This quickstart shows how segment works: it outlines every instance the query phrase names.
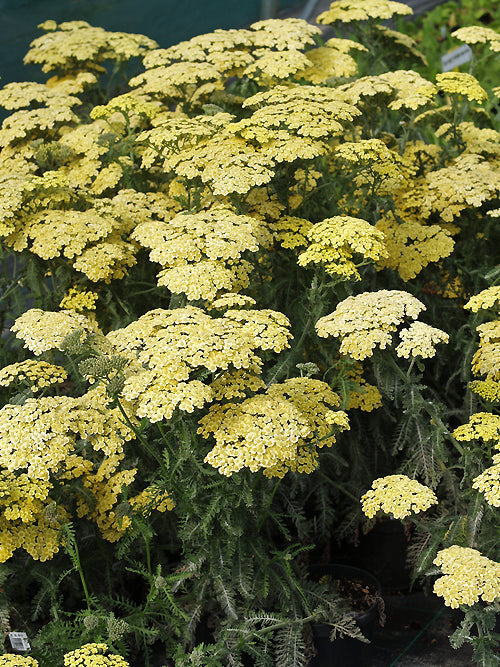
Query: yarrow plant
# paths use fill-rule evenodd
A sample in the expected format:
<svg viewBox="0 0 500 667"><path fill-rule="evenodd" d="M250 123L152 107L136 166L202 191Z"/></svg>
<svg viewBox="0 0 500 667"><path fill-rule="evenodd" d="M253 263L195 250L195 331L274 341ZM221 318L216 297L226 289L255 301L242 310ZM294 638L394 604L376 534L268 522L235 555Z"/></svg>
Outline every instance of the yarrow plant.
<svg viewBox="0 0 500 667"><path fill-rule="evenodd" d="M497 511L500 504L499 210L500 137L489 114L490 93L471 72L426 73L426 59L412 39L381 22L412 13L402 2L338 0L317 19L337 34L325 41L320 27L299 19L268 19L239 30L218 30L162 49L146 36L107 31L82 21L44 22L25 59L50 75L45 83L15 82L0 89L0 105L10 113L0 129L0 232L4 274L1 279L0 540L2 627L27 630L32 648L27 656L0 655L0 664L55 666L241 664L305 666L313 652L310 622L328 622L338 632L359 637L359 629L330 591L306 577L307 563L326 547L331 533L339 543L383 513L416 523L410 554L416 576L438 576L434 591L466 614L452 642L472 641L479 664L496 664L490 619L498 603ZM463 28L456 39L496 49L496 33Z"/></svg>

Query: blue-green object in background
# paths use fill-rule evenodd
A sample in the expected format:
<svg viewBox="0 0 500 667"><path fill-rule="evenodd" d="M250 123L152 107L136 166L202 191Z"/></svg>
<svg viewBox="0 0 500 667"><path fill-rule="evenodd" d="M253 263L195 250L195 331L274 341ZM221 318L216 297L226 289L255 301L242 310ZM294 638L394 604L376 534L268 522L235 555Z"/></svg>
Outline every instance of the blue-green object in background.
<svg viewBox="0 0 500 667"><path fill-rule="evenodd" d="M198 35L219 28L239 28L259 20L266 4L265 0L240 0L235 3L224 0L8 0L0 0L0 85L19 80L46 80L39 68L23 66L22 61L33 39L43 33L36 26L49 19L59 22L83 19L92 25L102 27L108 30L143 34L157 41L163 48ZM281 0L278 4L279 9L302 4L293 0Z"/></svg>

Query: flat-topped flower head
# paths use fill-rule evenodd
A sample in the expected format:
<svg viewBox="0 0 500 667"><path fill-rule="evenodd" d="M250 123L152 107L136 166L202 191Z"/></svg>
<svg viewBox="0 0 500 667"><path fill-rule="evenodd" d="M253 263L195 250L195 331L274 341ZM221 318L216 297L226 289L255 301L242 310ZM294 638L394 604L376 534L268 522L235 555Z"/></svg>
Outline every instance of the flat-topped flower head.
<svg viewBox="0 0 500 667"><path fill-rule="evenodd" d="M481 600L490 604L500 597L500 564L482 555L478 550L454 545L440 551L433 562L440 567L444 576L440 577L434 584L434 593L444 598L445 605L456 609L461 605L472 606Z"/></svg>
<svg viewBox="0 0 500 667"><path fill-rule="evenodd" d="M205 437L212 435L217 443L204 460L217 468L221 474L229 476L247 466L253 473L263 468L265 475L281 477L290 469L311 473L317 464L317 452L309 446L309 440L314 436L318 446L331 446L335 441L332 431L333 426L338 430L349 428L347 416L344 412L331 410L340 404L340 399L325 382L309 378L294 378L281 383L271 385L264 394L258 394L239 403L228 403L211 406L209 413L200 420L198 432Z"/></svg>
<svg viewBox="0 0 500 667"><path fill-rule="evenodd" d="M97 105L91 110L90 115L92 119L105 118L111 118L116 112L120 112L124 115L129 115L136 114L150 119L159 114L161 110L159 103L152 102L150 98L141 95L137 93L127 93L113 97L106 105Z"/></svg>
<svg viewBox="0 0 500 667"><path fill-rule="evenodd" d="M401 109L414 110L433 103L433 99L437 93L437 87L432 83L413 70L396 70L380 75L380 78L393 86L395 99L389 103L388 107L396 111Z"/></svg>
<svg viewBox="0 0 500 667"><path fill-rule="evenodd" d="M500 286L492 286L480 292L476 295L470 298L468 302L463 307L473 312L477 312L482 309L486 310L489 309L500 309Z"/></svg>
<svg viewBox="0 0 500 667"><path fill-rule="evenodd" d="M486 442L494 443L496 448L500 449L500 415L484 412L479 412L472 415L469 419L468 423L460 426L453 431L453 435L457 440L469 442L473 440L480 439Z"/></svg>
<svg viewBox="0 0 500 667"><path fill-rule="evenodd" d="M227 53L243 53L245 49L249 49L252 45L252 32L245 29L216 29L215 31L196 36L186 41L182 41L167 48L154 49L144 56L143 62L146 69L150 69L161 66L169 65L175 62L211 62L211 56Z"/></svg>
<svg viewBox="0 0 500 667"><path fill-rule="evenodd" d="M475 375L484 376L489 380L500 381L500 320L496 320L483 323L476 328L480 338L479 346L472 359L472 369ZM487 297L491 300L491 294Z"/></svg>
<svg viewBox="0 0 500 667"><path fill-rule="evenodd" d="M257 59L244 70L242 74L247 77L263 84L270 83L276 80L287 79L299 71L310 65L308 57L300 51L296 50L288 50L284 51L270 51L265 53Z"/></svg>
<svg viewBox="0 0 500 667"><path fill-rule="evenodd" d="M286 51L291 49L295 49L299 50L315 44L314 35L321 34L321 29L314 25L302 19L294 18L286 19L268 19L259 21L250 25L251 35L251 39L254 47L262 47L273 48L279 51Z"/></svg>
<svg viewBox="0 0 500 667"><path fill-rule="evenodd" d="M415 277L431 262L436 262L452 253L455 243L449 231L438 225L424 225L416 220L408 219L401 221L397 220L392 213L388 212L379 219L376 226L384 235L384 240L388 253L388 257L379 260L379 267L389 267L396 270L405 282Z"/></svg>
<svg viewBox="0 0 500 667"><path fill-rule="evenodd" d="M331 4L329 9L319 15L316 20L319 24L332 24L338 22L349 23L359 21L365 21L373 19L385 20L397 15L401 16L413 14L413 10L407 5L402 3L389 0L337 0Z"/></svg>
<svg viewBox="0 0 500 667"><path fill-rule="evenodd" d="M162 67L158 67L147 71L131 79L129 83L131 87L136 88L141 92L147 94L158 93L160 97L177 97L182 96L182 89L187 86L194 84L198 85L205 82L215 81L220 78L220 72L215 66L205 62L180 62Z"/></svg>
<svg viewBox="0 0 500 667"><path fill-rule="evenodd" d="M35 140L47 132L56 132L63 124L78 123L78 116L73 112L69 106L52 106L50 107L42 107L34 109L21 109L13 113L4 120L0 132L0 146L4 146L14 145L29 140Z"/></svg>
<svg viewBox="0 0 500 667"><path fill-rule="evenodd" d="M451 161L450 165L427 173L425 177L425 187L421 202L421 213L426 219L433 212L437 212L445 222L451 222L465 210L479 208L489 200L496 200L500 192L499 167L495 161L489 161L480 155L463 153Z"/></svg>
<svg viewBox="0 0 500 667"><path fill-rule="evenodd" d="M82 330L82 335L86 332L97 332L97 326L85 316L72 311L51 312L35 308L27 311L16 320L10 329L16 333L16 337L25 340L25 346L37 355L52 349L59 349L66 336L78 330Z"/></svg>
<svg viewBox="0 0 500 667"><path fill-rule="evenodd" d="M64 657L64 667L130 667L130 663L121 656L111 652L106 643L90 643L84 645L80 648L65 654Z"/></svg>
<svg viewBox="0 0 500 667"><path fill-rule="evenodd" d="M425 305L407 292L396 290L380 290L376 292L365 292L355 296L351 296L339 303L335 310L332 314L320 318L316 324L316 329L318 336L323 337L333 336L341 339L340 353L344 355L349 354L353 359L362 360L372 355L375 347L385 348L392 344L393 333L406 318L416 319L421 311L425 309Z"/></svg>
<svg viewBox="0 0 500 667"><path fill-rule="evenodd" d="M83 21L70 21L51 27L46 34L36 39L31 43L30 48L24 59L25 63L42 64L42 71L47 72L54 70L73 71L82 69L82 65L87 69L92 69L97 72L102 71L99 64L105 60L118 61L125 61L135 57L141 57L149 50L158 46L155 41L144 36L120 32L109 32L99 27L94 27ZM47 30L47 24L41 24L42 28Z"/></svg>
<svg viewBox="0 0 500 667"><path fill-rule="evenodd" d="M39 662L35 659L29 656L25 656L10 654L0 655L0 667L39 667Z"/></svg>
<svg viewBox="0 0 500 667"><path fill-rule="evenodd" d="M382 140L375 138L343 143L336 148L335 155L339 160L344 161L363 170L367 170L377 177L385 179L394 179L398 183L402 182L403 176L400 166L401 160L398 154L390 150Z"/></svg>
<svg viewBox="0 0 500 667"><path fill-rule="evenodd" d="M84 313L88 311L95 310L98 298L98 294L92 291L87 290L83 290L77 287L72 287L59 303L59 307L64 310L68 310L80 313Z"/></svg>
<svg viewBox="0 0 500 667"><path fill-rule="evenodd" d="M469 386L472 391L488 402L495 404L500 403L500 382L496 381L491 378L488 378L484 380L478 380L471 382Z"/></svg>
<svg viewBox="0 0 500 667"><path fill-rule="evenodd" d="M36 360L27 360L6 366L0 370L0 386L8 386L12 384L26 382L32 392L39 391L50 386L64 382L67 377L67 373L64 368L44 361Z"/></svg>
<svg viewBox="0 0 500 667"><path fill-rule="evenodd" d="M256 305L256 301L251 297L237 293L228 293L223 294L209 305L209 309L225 310L229 309L250 308Z"/></svg>
<svg viewBox="0 0 500 667"><path fill-rule="evenodd" d="M308 62L305 67L295 74L295 79L303 79L312 83L319 84L327 82L331 79L355 76L359 70L355 60L346 52L338 51L334 48L323 46L308 51L306 55Z"/></svg>
<svg viewBox="0 0 500 667"><path fill-rule="evenodd" d="M360 276L357 270L355 257L358 256L360 264L367 260L375 261L387 256L387 251L384 244L384 235L372 225L363 219L346 216L336 216L315 224L306 235L310 242L307 249L299 255L298 262L299 266L306 266L310 264L318 264L324 266L326 273L345 279L352 279L359 280Z"/></svg>
<svg viewBox="0 0 500 667"><path fill-rule="evenodd" d="M363 513L369 518L373 518L379 510L397 519L402 519L427 509L438 502L434 493L431 489L415 480L403 475L390 475L385 477L376 479L372 484L372 488L361 497Z"/></svg>
<svg viewBox="0 0 500 667"><path fill-rule="evenodd" d="M352 82L341 85L336 90L338 96L351 104L355 105L365 98L370 98L367 102L371 105L375 104L386 105L389 97L394 91L393 87L383 76L371 75L357 78Z"/></svg>
<svg viewBox="0 0 500 667"><path fill-rule="evenodd" d="M6 85L0 91L0 106L8 110L28 108L34 103L36 105L46 105L47 107L58 106L62 106L71 107L82 103L77 97L67 94L57 87L50 87L46 84L34 82L14 82Z"/></svg>
<svg viewBox="0 0 500 667"><path fill-rule="evenodd" d="M481 492L484 496L487 503L493 507L500 507L500 454L493 455L494 464L486 469L473 480L472 488Z"/></svg>
<svg viewBox="0 0 500 667"><path fill-rule="evenodd" d="M471 101L476 101L480 103L484 102L488 97L487 93L474 76L470 74L461 72L445 72L436 74L436 82L438 87L446 93L462 95Z"/></svg>
<svg viewBox="0 0 500 667"><path fill-rule="evenodd" d="M360 115L360 111L342 99L334 89L323 86L298 86L286 87L282 85L257 94L246 100L243 107L257 107L251 116L229 126L230 130L249 140L257 140L265 148L267 143L275 141L292 142L300 138L310 138L314 140L322 140L345 132L345 127L355 118ZM300 156L296 155L290 161Z"/></svg>
<svg viewBox="0 0 500 667"><path fill-rule="evenodd" d="M455 30L452 34L453 37L467 44L487 44L492 51L496 52L500 52L500 34L494 30L485 26L469 26Z"/></svg>
<svg viewBox="0 0 500 667"><path fill-rule="evenodd" d="M449 335L441 330L421 322L413 322L409 327L400 331L401 342L396 348L396 354L401 357L408 358L430 358L434 356L436 352L435 345L441 342L447 343L449 340Z"/></svg>

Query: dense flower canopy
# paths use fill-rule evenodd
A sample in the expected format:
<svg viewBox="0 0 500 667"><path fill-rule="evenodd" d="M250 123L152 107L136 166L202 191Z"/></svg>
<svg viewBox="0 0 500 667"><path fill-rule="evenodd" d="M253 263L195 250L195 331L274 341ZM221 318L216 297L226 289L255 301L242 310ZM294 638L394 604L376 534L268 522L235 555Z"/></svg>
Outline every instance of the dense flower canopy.
<svg viewBox="0 0 500 667"><path fill-rule="evenodd" d="M497 601L500 595L494 512L500 505L500 309L499 264L500 138L488 81L479 75L483 61L473 58L470 71L432 72L418 41L381 23L413 13L408 5L388 0L336 0L317 20L339 34L323 41L321 28L301 19L267 19L240 29L216 30L162 49L146 36L103 30L83 21L45 22L25 59L51 75L46 82L9 83L0 89L0 104L8 113L0 129L0 238L7 269L0 281L2 363L0 369L0 561L27 578L26 591L36 590L37 615L54 614L36 640L54 664L120 667L143 658L158 641L177 665L211 662L213 644L195 646L197 620L211 616L222 661L240 664L245 643L221 641L229 631L247 637L248 623L288 601L300 664L303 619L322 618L327 607L309 608L309 592L298 584L289 561L297 545L320 542L332 527L369 526L379 512L415 523L414 546L426 545L419 574L433 562L443 570L434 590L452 607ZM494 29L476 26L457 29L454 36L487 57L500 49L500 38ZM84 593L85 601L67 596L79 613L67 615L64 586ZM0 657L0 664L37 664L35 659ZM278 631L264 649L277 646L275 664L282 664ZM4 628L4 581L0 587L0 626ZM61 647L47 646L60 628ZM262 634L257 630L252 648L258 654ZM288 623L276 615L277 630Z"/></svg>

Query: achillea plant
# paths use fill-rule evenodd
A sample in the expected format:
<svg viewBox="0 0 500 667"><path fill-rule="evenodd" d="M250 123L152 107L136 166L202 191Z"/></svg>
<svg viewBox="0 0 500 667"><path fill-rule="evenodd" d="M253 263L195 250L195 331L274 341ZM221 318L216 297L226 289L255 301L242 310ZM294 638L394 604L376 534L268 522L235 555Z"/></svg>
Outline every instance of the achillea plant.
<svg viewBox="0 0 500 667"><path fill-rule="evenodd" d="M330 621L338 631L356 636L358 629L339 603L303 574L311 543L321 547L332 532L339 541L362 523L362 508L371 520L380 510L418 523L413 551L416 577L441 565L444 578L461 553L476 552L474 572L488 570L472 596L461 590L464 576L436 581L436 592L467 610L463 628L453 640L456 646L476 622L484 639L473 644L490 661L495 645L487 624L498 597L491 575L499 561L495 512L500 504L498 401L500 396L498 301L499 136L488 113L489 93L471 73L425 74L425 58L413 41L380 22L412 11L400 2L339 2L317 19L339 31L324 44L319 28L299 19L260 21L243 30L218 30L163 49L144 36L109 32L81 21L44 23L26 58L52 75L45 83L10 83L0 91L0 104L11 113L0 130L0 233L6 269L1 285L2 323L10 330L2 339L0 434L0 559L10 569L4 589L12 628L33 617L28 629L33 649L25 664L150 664L155 658L177 667L204 661L208 664L306 665L312 649L306 626L310 621ZM490 33L459 32L457 37L472 44L497 43ZM409 69L390 70L396 54Z"/></svg>

